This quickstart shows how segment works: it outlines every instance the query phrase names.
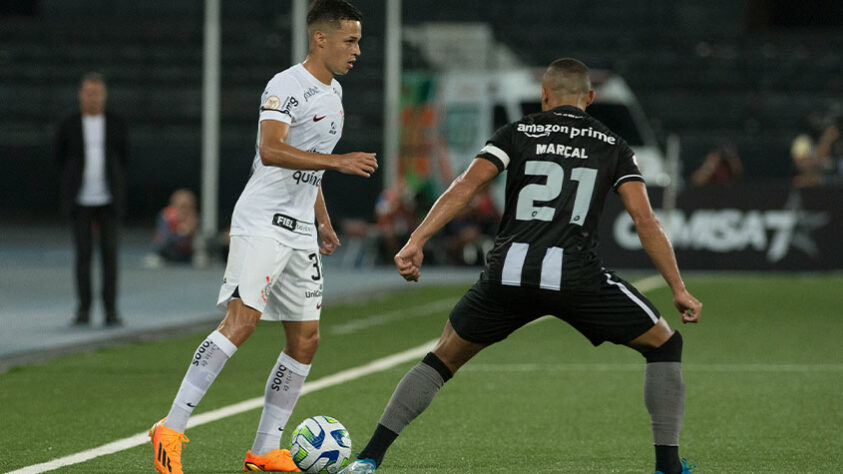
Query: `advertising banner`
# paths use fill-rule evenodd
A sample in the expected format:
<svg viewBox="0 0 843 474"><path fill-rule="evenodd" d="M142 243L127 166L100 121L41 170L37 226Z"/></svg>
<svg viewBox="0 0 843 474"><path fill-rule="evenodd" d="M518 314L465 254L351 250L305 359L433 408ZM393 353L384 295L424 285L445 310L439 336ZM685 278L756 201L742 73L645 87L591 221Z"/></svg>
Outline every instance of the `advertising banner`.
<svg viewBox="0 0 843 474"><path fill-rule="evenodd" d="M838 270L843 268L843 188L817 188L792 191L783 184L744 184L736 186L689 188L678 196L676 209L668 213L660 209L662 189L649 188L650 199L671 239L681 269L718 270ZM612 268L652 268L649 258L642 249L632 221L618 199L608 198L601 222L599 252L606 266Z"/></svg>

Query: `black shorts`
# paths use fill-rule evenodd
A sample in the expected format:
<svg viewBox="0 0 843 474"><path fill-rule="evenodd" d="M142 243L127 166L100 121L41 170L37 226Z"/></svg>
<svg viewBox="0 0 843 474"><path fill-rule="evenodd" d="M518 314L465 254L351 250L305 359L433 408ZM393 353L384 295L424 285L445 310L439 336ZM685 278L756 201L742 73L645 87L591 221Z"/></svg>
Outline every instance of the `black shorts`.
<svg viewBox="0 0 843 474"><path fill-rule="evenodd" d="M462 298L450 313L450 321L457 334L471 342L489 344L503 340L520 327L542 316L551 315L567 322L585 336L596 346L605 341L623 345L644 333L655 325L660 316L653 304L630 284L612 273L607 273L599 291L560 291L508 286L481 278Z"/></svg>

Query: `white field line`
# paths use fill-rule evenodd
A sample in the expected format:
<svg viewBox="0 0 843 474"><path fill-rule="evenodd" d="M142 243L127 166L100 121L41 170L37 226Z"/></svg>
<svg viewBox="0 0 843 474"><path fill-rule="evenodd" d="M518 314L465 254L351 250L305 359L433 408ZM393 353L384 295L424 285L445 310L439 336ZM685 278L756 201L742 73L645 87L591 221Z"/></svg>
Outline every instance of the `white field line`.
<svg viewBox="0 0 843 474"><path fill-rule="evenodd" d="M637 281L632 284L642 293L645 293L653 290L659 288L666 286L666 282L664 280L661 276L657 274Z"/></svg>
<svg viewBox="0 0 843 474"><path fill-rule="evenodd" d="M361 366L349 369L327 376L315 381L305 383L302 390L302 395L354 380L367 375L387 370L408 361L420 358L433 348L438 339L434 339L414 348L382 358ZM148 443L149 439L147 432L143 432L101 446L43 463L29 466L11 472L7 474L32 474L45 472L80 463L102 456L115 453ZM261 396L191 417L187 428L199 426L250 410L262 407L265 399Z"/></svg>
<svg viewBox="0 0 843 474"><path fill-rule="evenodd" d="M432 313L443 311L449 311L457 301L452 298L445 298L447 299L436 300L427 304L409 309L399 309L355 320L347 323L331 326L327 328L327 332L331 334L346 335L361 329L387 324L398 321L429 315Z"/></svg>
<svg viewBox="0 0 843 474"><path fill-rule="evenodd" d="M434 339L414 348L379 359L358 367L345 370L312 382L306 382L302 389L302 395L343 383L374 373L387 370L408 361L421 357L432 349L438 339ZM150 440L146 431L101 446L43 463L28 466L6 474L32 474L50 471L142 445ZM454 304L453 299L444 299L432 302L409 311L407 315L402 315L400 310L388 312L327 329L334 334L348 334L357 330L405 319L427 315L433 312L447 309ZM188 429L247 411L262 407L264 397L258 397L193 416L188 423ZM659 275L641 280L634 284L642 293L663 285L663 281ZM543 317L533 323L547 319Z"/></svg>

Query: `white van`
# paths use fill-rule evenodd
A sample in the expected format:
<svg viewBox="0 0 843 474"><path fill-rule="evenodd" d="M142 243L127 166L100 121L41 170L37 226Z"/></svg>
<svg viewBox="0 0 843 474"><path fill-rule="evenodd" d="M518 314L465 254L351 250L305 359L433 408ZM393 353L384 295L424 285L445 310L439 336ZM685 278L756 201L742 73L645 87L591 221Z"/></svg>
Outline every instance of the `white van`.
<svg viewBox="0 0 843 474"><path fill-rule="evenodd" d="M465 169L495 130L504 124L515 121L528 114L540 111L541 76L545 69L527 69L481 73L444 72L436 75L433 99L440 122L439 129L447 148L453 169L459 172ZM616 74L607 71L591 70L591 77L596 96L594 102L586 111L627 141L636 154L642 172L648 185L665 187L669 184L670 178L666 172L664 156L658 146L653 132L635 96L624 80ZM496 195L502 198L502 189Z"/></svg>

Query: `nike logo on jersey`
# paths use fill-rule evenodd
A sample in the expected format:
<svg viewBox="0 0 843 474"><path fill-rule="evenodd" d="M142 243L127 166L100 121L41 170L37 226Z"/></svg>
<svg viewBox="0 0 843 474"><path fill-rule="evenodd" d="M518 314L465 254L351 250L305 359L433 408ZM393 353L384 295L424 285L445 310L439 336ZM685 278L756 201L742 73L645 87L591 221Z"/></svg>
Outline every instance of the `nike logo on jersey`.
<svg viewBox="0 0 843 474"><path fill-rule="evenodd" d="M188 407L195 408L196 406L196 405L189 402L186 402L186 404Z"/></svg>
<svg viewBox="0 0 843 474"><path fill-rule="evenodd" d="M322 305L323 304L319 303L316 305L316 309L318 310L321 309Z"/></svg>
<svg viewBox="0 0 843 474"><path fill-rule="evenodd" d="M320 117L316 115L314 115L313 120L315 122L317 122L325 118L327 116L325 115L324 115Z"/></svg>

